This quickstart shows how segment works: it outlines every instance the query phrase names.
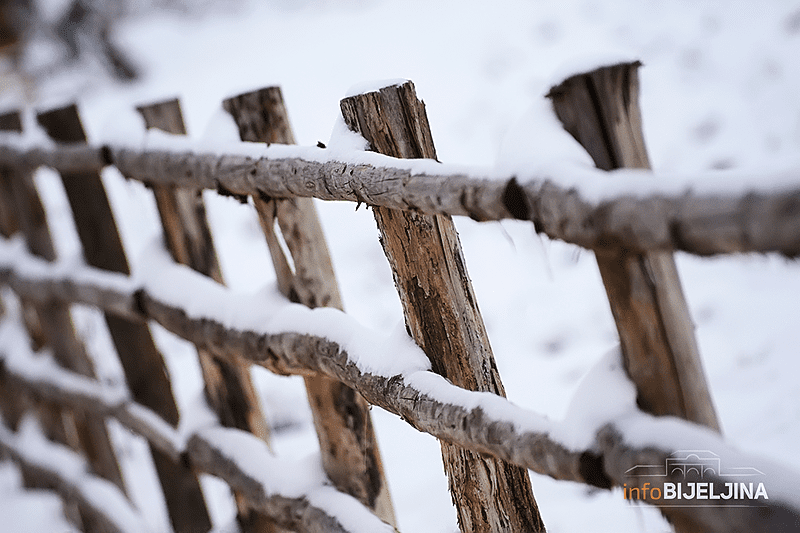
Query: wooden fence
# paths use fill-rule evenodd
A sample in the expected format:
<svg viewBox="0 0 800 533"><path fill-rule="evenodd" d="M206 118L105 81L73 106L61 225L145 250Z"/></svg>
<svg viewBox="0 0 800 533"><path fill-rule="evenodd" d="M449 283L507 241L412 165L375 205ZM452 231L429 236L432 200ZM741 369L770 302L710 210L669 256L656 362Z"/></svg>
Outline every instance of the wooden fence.
<svg viewBox="0 0 800 533"><path fill-rule="evenodd" d="M702 255L736 252L779 252L793 257L800 253L800 186L777 194L620 196L594 203L551 181L486 178L449 170L435 161L401 161L437 158L423 105L409 81L342 100L343 121L381 155L331 153L323 147L288 147L294 142L279 88L270 88L230 98L222 105L237 123L242 141L270 144L256 156L248 144L230 154L198 149L176 137L161 149L87 144L75 105L36 115L54 144L27 145L6 133L0 146L0 230L7 239L20 232L28 249L6 239L0 247L0 280L17 294L19 303L4 292L6 313L0 331L0 451L21 465L27 485L58 489L73 520L87 531L146 531L145 523L126 495L126 486L104 422L109 416L147 439L175 532L208 532L211 524L197 475L202 471L223 479L234 492L241 531L393 531L396 523L368 408L377 404L439 440L461 531L545 531L527 471L607 489L640 490L630 471L638 465L667 465L678 434L681 449L705 449L758 467L767 477L769 497L694 506L668 506L652 492L640 501L657 506L679 532L800 531L799 477L735 450L721 438L672 254L675 249ZM594 250L620 336L620 360L601 367L608 380L634 383L636 412L586 429L584 439L567 438L566 422L552 421L507 402L451 218L463 214L481 221L511 218L531 221L537 232ZM290 327L268 326L285 303L247 320L233 320L229 314L243 303L225 289L201 194L207 188L255 205L285 300L308 307L343 308L333 268L311 198L355 201L372 207L400 297L409 334L428 358L422 366L414 353L395 354L391 371L339 334L352 328L345 314L335 314L336 327L326 329L310 310ZM569 78L549 93L558 118L602 169L649 167L639 116L637 63L610 66ZM269 432L247 372L252 363L284 375L304 376L328 482L285 480L286 461L269 452ZM155 196L171 261L157 258L160 279L133 279L99 172L108 165L149 186ZM208 403L218 422L200 427L182 426L162 357L149 331L152 321L196 345ZM59 171L82 245L86 266L67 268L58 261L32 174L41 165ZM102 311L127 380L127 388L100 384L70 317L71 304L88 304ZM137 108L148 126L177 135L186 133L177 100ZM171 283L215 303L199 310L169 288ZM22 131L19 113L0 116L1 129ZM724 485L723 473L711 470L702 481ZM46 438L36 433L25 413L35 413ZM685 478L668 471L660 481L678 483Z"/></svg>

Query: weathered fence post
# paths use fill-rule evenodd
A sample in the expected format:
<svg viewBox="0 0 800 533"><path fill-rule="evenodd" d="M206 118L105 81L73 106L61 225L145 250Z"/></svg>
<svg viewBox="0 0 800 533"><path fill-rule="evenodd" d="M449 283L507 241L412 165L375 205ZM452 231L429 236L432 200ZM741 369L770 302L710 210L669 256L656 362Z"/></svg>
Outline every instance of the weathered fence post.
<svg viewBox="0 0 800 533"><path fill-rule="evenodd" d="M594 250L619 334L625 368L637 388L637 402L643 410L656 415L674 415L720 431L694 334L694 327L689 313L672 253L621 249L612 242L606 250ZM549 94L558 117L568 132L589 152L597 167L606 170L621 168L650 168L643 135L641 114L638 102L638 61L600 68L591 72L572 76L551 90ZM676 529L685 532L701 530L674 516Z"/></svg>
<svg viewBox="0 0 800 533"><path fill-rule="evenodd" d="M367 402L357 393L342 383L323 376L304 377L326 474L338 489L352 495L375 512L378 517L390 524L396 524L394 513ZM276 271L280 290L290 300L312 307L331 307L343 309L337 282L321 225L312 198L275 199L253 197ZM224 100L223 106L235 119L243 141L289 144L295 143L279 87L270 87ZM275 232L276 219L292 258L293 270L283 251Z"/></svg>
<svg viewBox="0 0 800 533"><path fill-rule="evenodd" d="M223 284L223 280L206 215L202 191L178 188L154 184L152 188L160 215L167 247L176 262L190 266L195 270ZM203 349L197 349L205 384L206 397L224 426L248 431L269 443L270 435L249 371L249 366L243 363L233 364ZM184 123L179 101L175 99L136 108L143 117L147 128L156 128L174 134L186 134ZM275 530L275 525L269 518L250 509L240 494L234 493L238 510L237 520L243 533L267 533Z"/></svg>
<svg viewBox="0 0 800 533"><path fill-rule="evenodd" d="M373 207L384 250L392 267L395 283L402 302L408 331L429 357L434 371L462 388L505 395L467 271L455 226L449 216L433 216ZM527 471L498 459L481 455L442 441L442 452L452 497L457 509L461 531L545 531L535 500ZM413 83L385 87L377 91L345 98L341 103L342 114L348 127L364 136L374 151L400 158L436 158L424 105L416 96Z"/></svg>
<svg viewBox="0 0 800 533"><path fill-rule="evenodd" d="M719 425L707 385L694 334L694 328L683 293L672 253L623 250L609 243L608 250L595 251L619 332L627 371L638 387L638 401L641 408L655 415L674 415L719 430ZM572 77L549 91L556 113L566 129L586 148L599 168L606 170L618 168L650 168L643 137L638 99L638 63L623 63Z"/></svg>
<svg viewBox="0 0 800 533"><path fill-rule="evenodd" d="M0 234L7 239L12 236L20 229L13 195L13 189L11 179L13 170L4 166L0 166ZM27 396L10 381L5 378L2 368L0 368L0 411L7 426L13 430L17 429L18 424L26 409ZM22 133L21 117L19 112L11 112L0 115L0 131ZM5 303L0 300L0 317L5 313ZM32 338L37 336L36 332L28 331Z"/></svg>
<svg viewBox="0 0 800 533"><path fill-rule="evenodd" d="M61 177L73 215L86 262L91 266L129 275L130 269L105 190L98 172L62 173ZM106 313L105 320L121 362L131 394L136 401L152 409L173 426L178 426L179 415L163 359L155 345L148 326ZM211 529L211 524L196 474L187 466L173 461L170 457L151 446L151 452L163 491L172 525L177 533L203 533ZM54 141L64 143L85 143L86 139L76 106L72 105L38 114L38 121Z"/></svg>
<svg viewBox="0 0 800 533"><path fill-rule="evenodd" d="M39 402L39 413L44 428L56 441L68 444L77 450L83 451L93 470L119 487L124 493L126 489L116 454L103 418L73 410L67 410L49 402ZM55 358L61 366L89 377L96 377L94 366L74 328L68 305L57 302L35 304L21 300L27 327L36 345L46 345L51 349ZM56 260L55 248L49 229L43 205L33 180L33 169L2 169L3 194L8 196L4 199L8 212L4 218L16 218L10 225L16 225L25 238L27 247L32 254L49 261ZM102 527L91 520L90 516L80 513L85 528L90 531L102 532ZM18 115L16 123L21 133L21 122ZM13 228L3 228L3 233ZM12 428L17 422L12 419Z"/></svg>

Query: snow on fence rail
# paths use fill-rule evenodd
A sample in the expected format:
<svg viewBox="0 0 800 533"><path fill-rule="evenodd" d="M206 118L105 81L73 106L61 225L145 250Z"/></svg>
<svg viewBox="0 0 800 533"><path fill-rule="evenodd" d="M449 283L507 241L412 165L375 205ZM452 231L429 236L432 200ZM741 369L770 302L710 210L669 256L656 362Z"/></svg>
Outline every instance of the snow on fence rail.
<svg viewBox="0 0 800 533"><path fill-rule="evenodd" d="M800 516L800 499L794 489L800 475L787 473L783 467L736 451L718 435L700 427L647 415L636 408L634 388L625 376L617 351L610 354L596 366L571 408L576 418L556 422L492 394L462 390L431 372L422 352L400 339L382 338L341 313L326 309L311 310L269 294L240 295L164 258L153 260L145 279L137 280L87 267L76 270L40 260L21 250L20 243L0 242L0 280L22 297L43 302L58 300L89 305L138 321L151 320L192 343L234 359L239 357L281 375L325 374L352 387L372 403L394 413L419 430L469 449L492 455L544 475L606 489L631 481L625 476L630 464L663 464L677 446L689 449L713 449L728 463L757 465L772 481L769 506L789 520ZM0 360L7 375L44 396L72 406L112 416L177 459L188 450L184 436L117 391L106 389L95 381L58 368L55 363L38 361L22 347L23 341L0 337L3 345L15 347L15 358L0 352ZM709 522L723 524L727 531L757 531L766 527L762 521L763 506L748 510L720 508L707 511ZM203 294L215 305L187 307L185 294ZM598 390L615 400L596 407ZM241 474L235 471L220 476L233 485Z"/></svg>
<svg viewBox="0 0 800 533"><path fill-rule="evenodd" d="M635 465L664 465L676 449L710 449L732 464L749 464L769 477L769 498L709 506L663 506L653 497L640 500L658 506L678 531L795 531L800 520L799 473L736 451L720 435L670 250L702 254L775 251L794 257L800 250L800 186L794 181L779 191L675 193L647 186L637 194L597 195L584 179L607 180L607 175L585 170L577 189L548 179L485 175L428 161L389 158L436 158L424 110L409 82L344 99L341 113L348 128L361 134L375 153L306 147L241 145L215 151L175 137L152 148L86 145L75 107L39 114L39 121L57 143L27 144L5 135L0 146L0 229L7 239L20 230L29 251L17 240L0 241L0 281L20 297L22 312L7 298L0 333L0 406L7 427L0 427L0 447L36 479L61 491L68 502L76 502L85 530L139 531L139 519L121 521L97 502L98 497L116 501L121 515L137 513L126 506L124 480L114 473L115 457L95 453L108 437L91 421L112 417L149 440L175 531L206 531L210 526L195 471L210 472L232 486L243 532L270 532L275 524L303 531L391 531L395 522L365 399L439 439L462 530L531 531L544 530L525 470L603 488L635 489L629 473ZM595 250L620 334L621 348L601 361L584 382L565 421L553 421L506 401L449 215L466 215L478 220L529 219L539 232ZM341 310L341 303L321 230L308 197L364 203L373 207L413 340L387 337L354 325ZM601 168L648 168L638 117L636 64L620 64L570 78L550 92L556 115ZM279 279L277 294L237 295L223 286L200 198L201 188L254 201ZM278 373L305 376L321 446L321 465L288 465L268 452L268 434L244 369L253 363ZM153 187L169 252L149 250L149 269L132 278L98 174L107 164ZM179 426L163 364L146 327L153 321L197 346L211 412L203 425ZM61 172L89 266L77 268L58 263L30 172L45 164ZM68 318L69 304L88 304L103 311L128 379L128 391L97 383ZM279 90L271 87L224 101L244 141L290 144L293 140ZM149 127L185 134L177 101L139 108ZM66 470L27 453L23 442L73 458ZM81 438L76 442L54 420L72 419ZM722 487L727 479L715 470L702 480ZM33 356L28 336L53 356ZM42 431L23 413L34 405ZM680 483L684 478L667 471L664 483ZM286 470L303 472L302 479L284 479ZM292 260L276 237L280 230ZM202 293L204 305L186 298ZM85 454L88 464L65 445Z"/></svg>
<svg viewBox="0 0 800 533"><path fill-rule="evenodd" d="M636 176L655 184L641 188L638 194L626 194L619 186L617 197L597 196L596 186L587 185L592 178L608 181L609 177L582 168L565 166L556 176L523 177L418 160L409 163L382 155L309 147L279 146L229 146L228 154L191 140L169 139L169 148L135 148L111 145L91 146L16 147L9 144L0 146L0 164L24 164L31 167L48 166L64 172L95 171L113 164L127 177L170 186L217 190L224 194L283 198L302 197L355 202L423 213L468 216L479 221L515 219L532 221L539 233L593 250L613 244L639 250L677 250L699 255L745 252L777 252L793 258L800 253L800 184L800 168L783 190L769 190L775 180L759 176L745 190L737 191L717 181L718 191L695 192L690 184L684 190L649 176Z"/></svg>

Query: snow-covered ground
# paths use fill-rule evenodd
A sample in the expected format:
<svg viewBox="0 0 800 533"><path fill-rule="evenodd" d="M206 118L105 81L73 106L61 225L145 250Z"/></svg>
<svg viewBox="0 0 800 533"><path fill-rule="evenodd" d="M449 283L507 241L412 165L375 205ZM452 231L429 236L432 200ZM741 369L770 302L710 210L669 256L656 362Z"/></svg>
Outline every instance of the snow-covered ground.
<svg viewBox="0 0 800 533"><path fill-rule="evenodd" d="M110 135L135 105L180 95L190 134L209 135L224 96L269 85L281 85L298 142L306 146L328 141L337 116L339 99L357 82L398 77L411 78L425 101L440 161L487 166L551 160L564 139L542 119L542 99L549 86L577 67L620 57L641 59L641 99L648 150L656 173L691 175L724 170L753 172L800 166L800 1L580 0L410 1L366 0L254 0L203 18L164 14L135 18L119 28L117 37L147 71L143 81L127 87L65 74L47 80L33 104L41 107L78 99L90 139ZM467 262L509 398L519 405L561 419L581 378L616 341L616 333L592 253L536 236L530 224L511 222L481 224L457 218ZM678 255L677 259L711 388L726 437L740 447L799 469L800 413L798 371L800 269L795 262L772 256L742 256L706 259ZM365 325L381 330L393 329L403 318L370 212L347 203L318 203L348 312ZM449 532L457 530L436 441L377 408L372 409L401 532ZM533 475L534 491L549 532L661 532L669 529L656 510L627 504L619 491L606 493ZM235 288L256 288L274 278L254 212L232 201L208 194L209 211L227 282ZM275 433L275 451L281 456L313 454L316 444L300 381L253 370ZM0 531L68 531L53 497L22 490L14 468L0 463ZM158 218L147 190L108 171L105 177L133 261L158 234ZM165 530L167 520L147 468L142 468L144 445L117 429L134 498L155 530ZM155 327L182 402L197 396L200 373L187 344ZM44 170L38 177L63 254L76 254L75 239L64 219L65 203L55 177ZM97 354L108 353L108 340L95 314L81 308L76 318ZM209 501L220 529L230 524L233 509L218 481L206 479ZM12 90L0 94L0 110L18 104ZM118 367L100 364L104 376L119 379Z"/></svg>

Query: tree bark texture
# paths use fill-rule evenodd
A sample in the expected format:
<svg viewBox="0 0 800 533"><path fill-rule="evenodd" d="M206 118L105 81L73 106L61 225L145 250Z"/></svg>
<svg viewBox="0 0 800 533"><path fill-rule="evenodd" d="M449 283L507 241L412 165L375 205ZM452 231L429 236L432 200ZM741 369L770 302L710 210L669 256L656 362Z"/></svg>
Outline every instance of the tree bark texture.
<svg viewBox="0 0 800 533"><path fill-rule="evenodd" d="M224 283L213 242L201 190L181 188L157 184L152 187L161 220L167 248L175 262L186 265L220 283ZM198 349L198 355L205 384L205 395L211 407L217 414L223 426L245 430L270 443L270 434L252 380L249 366L238 360L230 361L216 357L208 350ZM168 133L186 135L186 130L179 101L175 99L136 108L144 119L146 127L159 129ZM243 533L270 533L275 531L274 522L265 515L254 512L241 494L234 493L238 510L237 520Z"/></svg>
<svg viewBox="0 0 800 533"><path fill-rule="evenodd" d="M505 395L466 268L455 226L448 216L423 214L373 207L385 253L392 267L395 283L400 296L409 333L431 360L433 371L443 376L459 387ZM443 460L461 531L545 531L534 497L527 471L497 458L483 456L453 444L442 442ZM344 119L349 128L365 137L373 151L400 158L436 158L435 151L423 103L417 99L413 84L407 83L347 98L340 103Z"/></svg>
<svg viewBox="0 0 800 533"><path fill-rule="evenodd" d="M370 508L383 520L394 525L396 521L367 402L348 386L321 374L304 376L307 393L320 446L323 465L327 475L338 489L353 496ZM312 198L277 199L257 194L253 199L275 268L279 289L289 299L312 308L325 307L344 309L324 234ZM288 144L295 142L280 88L270 87L226 99L223 105L236 121L243 141ZM290 263L275 231L280 231L291 258Z"/></svg>
<svg viewBox="0 0 800 533"><path fill-rule="evenodd" d="M61 177L73 215L86 262L91 266L130 275L129 266L105 190L99 172L67 173L62 172ZM105 319L126 376L129 389L136 400L155 411L172 425L177 426L179 415L162 356L156 347L147 325L106 314ZM152 456L164 494L171 522L177 533L203 533L211 529L211 524L196 474L184 465L176 462L151 446ZM86 143L86 138L75 104L39 114L38 121L54 141L61 143Z"/></svg>
<svg viewBox="0 0 800 533"><path fill-rule="evenodd" d="M626 370L637 387L639 404L642 409L656 415L673 415L719 430L719 425L708 388L694 334L694 328L683 293L673 256L668 252L639 252L617 247L596 250L597 260L619 333ZM551 90L550 95L557 115L566 129L586 148L599 168L606 170L618 168L650 168L644 142L638 98L638 63L626 63L603 68L570 78Z"/></svg>

